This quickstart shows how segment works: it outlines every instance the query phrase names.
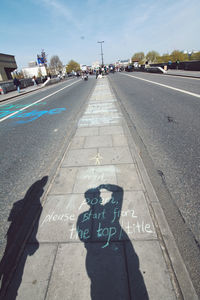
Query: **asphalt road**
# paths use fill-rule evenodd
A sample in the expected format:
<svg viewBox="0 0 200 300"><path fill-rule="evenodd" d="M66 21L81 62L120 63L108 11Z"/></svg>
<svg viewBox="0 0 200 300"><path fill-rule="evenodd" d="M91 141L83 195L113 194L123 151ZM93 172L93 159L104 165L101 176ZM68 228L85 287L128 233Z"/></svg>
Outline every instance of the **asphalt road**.
<svg viewBox="0 0 200 300"><path fill-rule="evenodd" d="M110 82L113 89L121 103L129 121L129 126L141 152L141 155L162 206L168 222L176 240L177 244L190 273L197 287L199 281L200 263L199 249L200 241L200 80L155 74L139 73L134 72L130 73L117 73L109 75ZM199 94L199 96L191 95L191 93Z"/></svg>
<svg viewBox="0 0 200 300"><path fill-rule="evenodd" d="M75 128L76 121L85 105L89 95L94 87L95 82L95 78L91 78L86 82L78 79L74 79L45 88L36 92L19 97L5 102L0 105L0 162L0 226L0 258L2 256L6 242L6 235L9 225L8 218L14 202L24 198L30 187L44 176L48 176L48 181L51 176L51 171L55 168L65 146L66 147L71 134ZM23 110L16 114L15 111Z"/></svg>

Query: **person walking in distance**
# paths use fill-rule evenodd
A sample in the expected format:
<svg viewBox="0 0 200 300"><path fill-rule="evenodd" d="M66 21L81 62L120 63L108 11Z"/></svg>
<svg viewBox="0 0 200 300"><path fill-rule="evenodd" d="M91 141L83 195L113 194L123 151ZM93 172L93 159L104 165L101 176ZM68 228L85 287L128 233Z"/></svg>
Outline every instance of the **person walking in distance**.
<svg viewBox="0 0 200 300"><path fill-rule="evenodd" d="M18 93L20 93L20 81L15 77L13 81L13 82L17 89Z"/></svg>

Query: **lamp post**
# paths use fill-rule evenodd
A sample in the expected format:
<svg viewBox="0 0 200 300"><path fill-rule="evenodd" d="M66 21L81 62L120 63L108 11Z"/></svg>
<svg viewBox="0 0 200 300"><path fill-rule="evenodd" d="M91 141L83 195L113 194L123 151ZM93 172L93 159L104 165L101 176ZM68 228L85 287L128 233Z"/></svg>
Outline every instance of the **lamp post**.
<svg viewBox="0 0 200 300"><path fill-rule="evenodd" d="M103 54L102 43L104 43L104 41L99 41L97 42L101 44L101 50L102 64L102 68L104 65L103 58Z"/></svg>

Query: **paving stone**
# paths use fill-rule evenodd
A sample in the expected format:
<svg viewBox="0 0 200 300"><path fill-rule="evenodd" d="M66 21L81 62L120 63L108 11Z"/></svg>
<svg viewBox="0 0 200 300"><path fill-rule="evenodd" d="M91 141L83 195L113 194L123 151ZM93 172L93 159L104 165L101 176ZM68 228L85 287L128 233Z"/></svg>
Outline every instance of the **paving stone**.
<svg viewBox="0 0 200 300"><path fill-rule="evenodd" d="M53 195L48 197L39 221L39 225L37 233L34 233L32 239L36 235L37 240L44 243L45 242L80 242L79 238L76 232L76 225L78 217L82 212L89 208L87 204L85 199L84 194L70 194L66 195ZM91 233L91 224L89 224L89 230Z"/></svg>
<svg viewBox="0 0 200 300"><path fill-rule="evenodd" d="M76 193L84 193L87 189L91 188L95 188L101 184L106 184L110 183L115 184L117 183L116 177L115 168L114 166L96 166L94 167L83 167L78 170L73 192Z"/></svg>
<svg viewBox="0 0 200 300"><path fill-rule="evenodd" d="M133 160L130 152L128 147L113 147L111 148L101 148L97 151L99 151L99 155L102 157L101 164L103 165L107 164L111 165L114 164L133 163Z"/></svg>
<svg viewBox="0 0 200 300"><path fill-rule="evenodd" d="M53 272L48 291L46 299L50 300L61 299L70 300L74 299L79 300L86 300L90 299L90 281L87 275L85 268L85 262L86 250L82 244L61 244L59 246L53 270Z"/></svg>
<svg viewBox="0 0 200 300"><path fill-rule="evenodd" d="M121 124L121 115L117 113L109 113L105 114L84 115L83 116L79 121L78 125L79 127L83 127L104 126Z"/></svg>
<svg viewBox="0 0 200 300"><path fill-rule="evenodd" d="M105 97L107 98L103 97L103 98L99 99L101 98L96 98L90 99L90 104L95 103L106 103L104 102L109 103L107 102L113 103L118 101L114 98L110 97Z"/></svg>
<svg viewBox="0 0 200 300"><path fill-rule="evenodd" d="M113 194L103 191L103 199L107 201L98 206L98 199L94 198L92 206L93 210L92 215L88 215L90 208L84 194L87 190L85 188L83 194L74 194L51 196L48 197L43 210L42 214L40 218L38 231L36 235L37 240L41 242L78 242L80 241L76 231L77 225L81 233L87 233L86 239L94 241L101 241L108 242L108 230L115 233L111 237L110 241L117 241L133 239L151 239L156 238L154 227L151 220L144 196L142 192L125 192L123 200L118 193ZM98 228L102 228L103 236L98 236ZM93 185L93 189L99 185Z"/></svg>
<svg viewBox="0 0 200 300"><path fill-rule="evenodd" d="M99 103L95 104L93 103L89 103L89 104L84 114L84 115L91 114L101 114L113 112L117 112L118 111L116 107L113 103L109 102L108 103L104 102L106 103Z"/></svg>
<svg viewBox="0 0 200 300"><path fill-rule="evenodd" d="M97 94L95 95L96 94L92 95L92 96L89 101L89 105L90 104L94 102L98 102L99 99L101 103L102 102L110 102L110 100L115 100L114 102L116 102L116 98L112 95L112 94L108 93L106 94L102 97L98 96Z"/></svg>
<svg viewBox="0 0 200 300"><path fill-rule="evenodd" d="M142 183L139 177L136 166L135 164L122 164L120 165L116 165L115 167L117 179L118 184L124 188L124 190L144 190L143 184Z"/></svg>
<svg viewBox="0 0 200 300"><path fill-rule="evenodd" d="M49 194L65 194L70 193L72 192L76 176L77 170L77 168L60 168L58 173L56 176Z"/></svg>
<svg viewBox="0 0 200 300"><path fill-rule="evenodd" d="M88 236L82 239L87 241L87 239L95 242L104 242L105 247L109 246L109 243L113 241L123 241L135 239L141 240L148 239L157 239L157 236L146 203L144 195L142 192L125 192L124 195L119 191L114 191L107 195L106 203L105 202L101 203L98 195L93 195L85 194L86 199L89 199L90 207L82 203L80 207L86 210L79 214L77 222L77 226L79 233L80 241L82 232L88 232ZM111 189L114 188L108 184Z"/></svg>
<svg viewBox="0 0 200 300"><path fill-rule="evenodd" d="M50 277L51 270L53 263L55 255L56 255L57 245L40 245L39 248L35 245L27 245L20 261L11 284L8 290L7 299L13 299L26 300L28 299L33 300L37 299L38 300L44 300L48 284L48 281Z"/></svg>
<svg viewBox="0 0 200 300"><path fill-rule="evenodd" d="M82 136L94 136L99 134L99 130L98 127L94 127L96 128L78 128L76 132L75 137Z"/></svg>
<svg viewBox="0 0 200 300"><path fill-rule="evenodd" d="M104 299L105 300L129 300L126 267L124 256L123 245L113 243L112 248L106 249L102 249L100 243L88 243L84 249L83 244L71 244L65 245L61 244L59 247L47 296L47 300L56 299L66 299L86 300L91 299L100 300Z"/></svg>
<svg viewBox="0 0 200 300"><path fill-rule="evenodd" d="M129 274L130 286L132 294L132 298L130 299L135 299L134 296L135 292L134 289L135 275L133 271L135 267L139 262L141 272L144 278L145 283L149 298L149 299L158 300L162 299L169 300L174 300L176 299L171 282L169 276L169 272L167 269L160 246L158 241L136 241L132 244L129 242L126 243L126 248L127 262ZM138 254L139 260L136 265L136 260L134 252ZM133 251L133 245L135 249L133 253ZM143 298L135 298L137 299L141 299Z"/></svg>
<svg viewBox="0 0 200 300"><path fill-rule="evenodd" d="M96 163L97 149L91 148L93 149L81 149L69 150L67 153L62 165L65 166L82 166L95 165Z"/></svg>
<svg viewBox="0 0 200 300"><path fill-rule="evenodd" d="M81 136L76 136L78 137L74 137L72 140L72 142L70 146L70 149L78 149L83 148L84 143L85 141L85 137Z"/></svg>
<svg viewBox="0 0 200 300"><path fill-rule="evenodd" d="M122 126L107 126L99 129L100 135L105 135L110 134L108 135L113 134L124 134Z"/></svg>
<svg viewBox="0 0 200 300"><path fill-rule="evenodd" d="M100 136L86 137L85 144L84 143L84 148L95 148L99 147L97 148L104 147L112 147L112 139L111 135L106 135L104 136Z"/></svg>
<svg viewBox="0 0 200 300"><path fill-rule="evenodd" d="M156 239L157 236L148 208L144 194L142 191L133 191L129 192L125 191L124 196L122 202L122 209L120 219L120 223L125 232L128 236L130 240L135 239ZM113 219L117 217L119 212L114 209L113 212ZM123 240L123 235L122 238Z"/></svg>
<svg viewBox="0 0 200 300"><path fill-rule="evenodd" d="M123 134L119 135L112 135L113 142L113 146L115 147L126 146L128 145L127 138L126 139L125 135L121 135Z"/></svg>

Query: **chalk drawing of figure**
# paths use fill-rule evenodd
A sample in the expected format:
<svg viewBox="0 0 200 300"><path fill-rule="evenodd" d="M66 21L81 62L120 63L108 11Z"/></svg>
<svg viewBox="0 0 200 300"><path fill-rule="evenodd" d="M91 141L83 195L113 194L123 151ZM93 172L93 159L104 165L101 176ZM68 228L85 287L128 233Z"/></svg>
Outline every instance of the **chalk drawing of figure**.
<svg viewBox="0 0 200 300"><path fill-rule="evenodd" d="M0 299L10 300L14 300L17 298L18 292L22 279L25 264L28 256L32 255L39 249L39 244L36 238L37 231L39 222L39 218L42 211L42 207L40 199L44 191L44 187L47 183L48 177L44 176L41 180L36 181L28 190L24 198L14 203L9 215L8 220L11 224L7 232L7 244L4 253L4 255L0 263L0 278L1 282L0 287ZM20 260L14 276L13 278L9 277L13 274L16 262L16 257L19 253L21 251L21 247L28 232L33 223L34 221L34 229L31 240L31 245L26 248ZM12 280L8 288L7 289L8 281ZM36 217L37 221L35 222Z"/></svg>
<svg viewBox="0 0 200 300"><path fill-rule="evenodd" d="M101 185L95 188L87 190L85 194L86 201L90 208L86 211L80 214L77 221L76 228L79 238L84 244L87 251L86 262L86 267L87 273L91 281L91 300L128 300L136 299L140 300L145 299L149 299L144 280L139 268L139 260L137 255L128 236L119 223L123 199L123 189L117 185L107 184L105 185ZM102 189L112 193L109 201L103 205L102 203L101 192Z"/></svg>

